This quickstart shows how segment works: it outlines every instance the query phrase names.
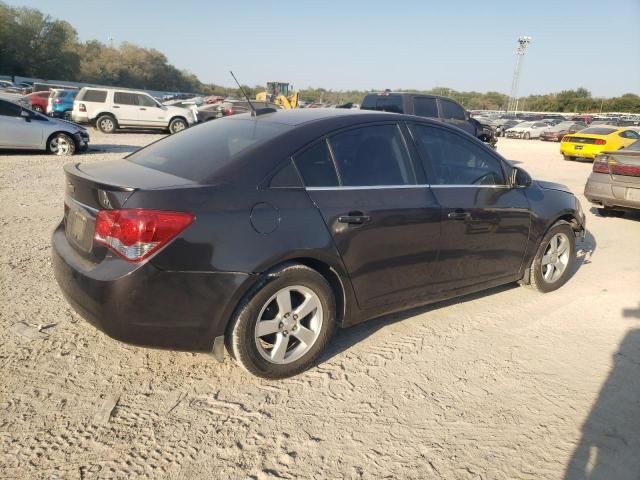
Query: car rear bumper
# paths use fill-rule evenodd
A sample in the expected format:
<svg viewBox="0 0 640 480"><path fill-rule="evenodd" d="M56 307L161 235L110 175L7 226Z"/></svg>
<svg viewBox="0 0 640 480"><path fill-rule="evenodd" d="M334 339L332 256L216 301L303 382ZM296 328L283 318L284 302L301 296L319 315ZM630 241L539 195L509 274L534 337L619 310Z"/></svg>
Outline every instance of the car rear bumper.
<svg viewBox="0 0 640 480"><path fill-rule="evenodd" d="M640 209L640 184L636 185L625 185L618 182L614 182L608 174L592 173L586 183L584 192L585 196L590 202L603 207L619 207L636 209Z"/></svg>
<svg viewBox="0 0 640 480"><path fill-rule="evenodd" d="M142 346L191 351L211 351L215 338L224 335L227 323L242 295L253 282L255 277L247 274L231 272L172 272L160 270L149 261L140 265L127 263L123 260L104 261L100 264L94 264L81 257L68 242L62 223L54 232L52 238L52 255L54 275L66 299L79 314L94 326L116 340Z"/></svg>
<svg viewBox="0 0 640 480"><path fill-rule="evenodd" d="M77 123L89 123L88 116L86 112L80 112L72 111L71 116L72 121L76 122Z"/></svg>
<svg viewBox="0 0 640 480"><path fill-rule="evenodd" d="M567 142L563 142L561 145L560 150L563 155L572 157L581 158L593 159L597 156L601 154L602 150L601 146L592 145L588 144L578 144ZM577 147L583 147L581 148L575 148Z"/></svg>

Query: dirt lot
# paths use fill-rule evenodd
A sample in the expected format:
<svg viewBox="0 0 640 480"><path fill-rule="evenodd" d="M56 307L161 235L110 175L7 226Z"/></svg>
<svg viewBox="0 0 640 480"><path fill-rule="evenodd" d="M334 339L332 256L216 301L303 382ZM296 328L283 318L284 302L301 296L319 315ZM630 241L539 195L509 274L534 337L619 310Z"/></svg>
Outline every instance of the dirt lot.
<svg viewBox="0 0 640 480"><path fill-rule="evenodd" d="M579 254L579 265L571 281L558 292L545 295L514 285L365 324L340 333L320 366L298 377L276 383L252 378L228 359L220 365L206 355L150 350L116 343L84 322L61 298L51 272L49 235L62 214L63 180L61 167L67 160L31 154L8 155L0 152L0 478L236 478L583 479L639 480L640 471L640 214L624 218L602 218L588 212L588 234ZM562 161L557 143L500 139L499 150L538 177L565 183L588 205L581 194L591 165ZM92 130L92 151L73 160L91 162L120 156L159 137L153 134L126 133L107 137Z"/></svg>

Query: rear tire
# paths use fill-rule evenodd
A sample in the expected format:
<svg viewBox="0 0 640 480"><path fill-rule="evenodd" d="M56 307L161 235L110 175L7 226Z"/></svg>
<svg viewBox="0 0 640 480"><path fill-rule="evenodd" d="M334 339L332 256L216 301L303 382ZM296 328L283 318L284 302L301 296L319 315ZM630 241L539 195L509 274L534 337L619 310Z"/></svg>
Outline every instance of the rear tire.
<svg viewBox="0 0 640 480"><path fill-rule="evenodd" d="M530 133L528 132L526 132L524 133L522 138L525 140L529 140L530 138Z"/></svg>
<svg viewBox="0 0 640 480"><path fill-rule="evenodd" d="M97 128L103 133L110 134L114 133L117 128L117 122L113 116L109 115L103 115L97 118L96 124Z"/></svg>
<svg viewBox="0 0 640 480"><path fill-rule="evenodd" d="M546 293L556 290L565 284L568 279L576 258L575 237L573 230L568 223L561 221L552 226L542 239L535 257L531 262L529 285L541 292Z"/></svg>
<svg viewBox="0 0 640 480"><path fill-rule="evenodd" d="M230 354L243 368L254 375L264 378L276 379L290 377L306 370L315 364L333 335L335 327L335 300L331 287L322 275L305 265L288 263L266 276L261 284L250 292L237 309L225 339Z"/></svg>
<svg viewBox="0 0 640 480"><path fill-rule="evenodd" d="M76 150L76 146L74 141L69 135L62 133L57 133L50 138L47 143L47 150L48 152L57 156L70 156L74 154Z"/></svg>

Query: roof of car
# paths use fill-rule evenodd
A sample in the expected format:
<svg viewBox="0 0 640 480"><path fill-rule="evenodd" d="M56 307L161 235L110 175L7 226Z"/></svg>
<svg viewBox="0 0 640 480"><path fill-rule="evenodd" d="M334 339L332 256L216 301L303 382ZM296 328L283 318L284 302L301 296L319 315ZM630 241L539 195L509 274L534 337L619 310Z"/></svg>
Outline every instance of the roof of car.
<svg viewBox="0 0 640 480"><path fill-rule="evenodd" d="M410 116L385 112L353 109L319 108L314 109L303 109L281 110L271 113L259 115L257 118L261 120L294 126L306 123L336 118L353 117L357 117L364 120L368 117L375 120L382 120L389 119L398 120L401 118L407 118ZM237 115L238 119L243 116Z"/></svg>

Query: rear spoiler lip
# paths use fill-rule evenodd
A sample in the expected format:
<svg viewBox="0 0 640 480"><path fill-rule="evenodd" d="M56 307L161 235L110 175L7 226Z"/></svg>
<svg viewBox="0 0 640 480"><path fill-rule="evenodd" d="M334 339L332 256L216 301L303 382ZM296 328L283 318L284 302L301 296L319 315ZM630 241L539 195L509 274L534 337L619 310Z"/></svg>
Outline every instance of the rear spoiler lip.
<svg viewBox="0 0 640 480"><path fill-rule="evenodd" d="M63 167L65 174L85 181L91 182L96 185L99 189L115 191L128 192L133 192L137 190L136 188L124 185L118 185L102 183L97 179L81 171L78 167L80 165L80 161L76 163L72 163L66 164Z"/></svg>

